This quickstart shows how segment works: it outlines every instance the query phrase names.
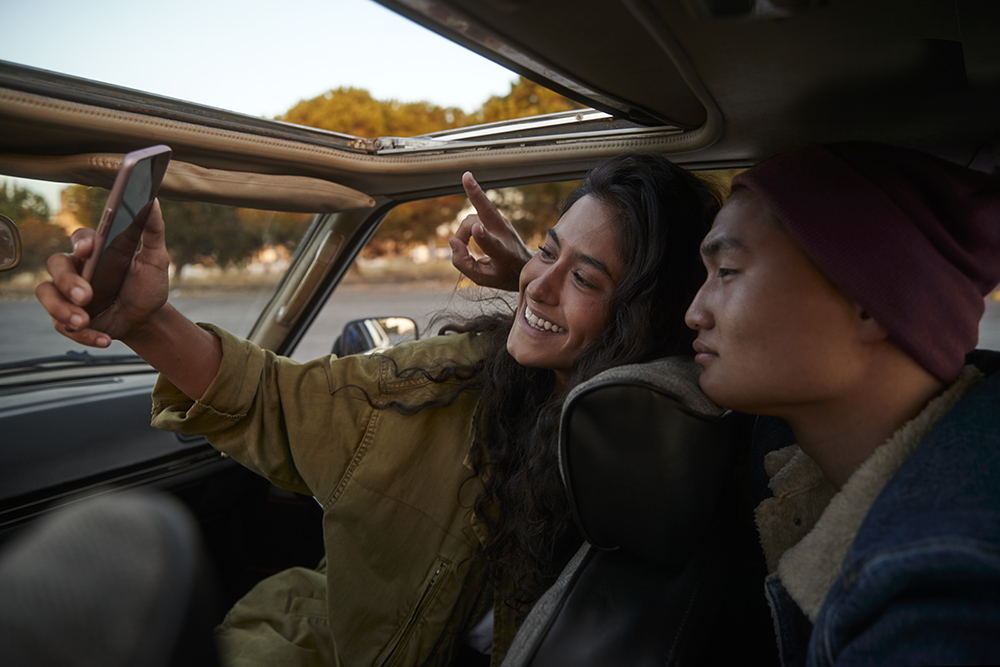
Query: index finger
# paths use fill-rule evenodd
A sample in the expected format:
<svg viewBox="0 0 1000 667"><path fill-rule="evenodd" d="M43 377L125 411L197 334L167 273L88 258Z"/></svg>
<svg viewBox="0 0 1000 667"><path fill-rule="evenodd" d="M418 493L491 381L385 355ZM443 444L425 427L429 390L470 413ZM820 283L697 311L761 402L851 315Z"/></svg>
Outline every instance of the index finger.
<svg viewBox="0 0 1000 667"><path fill-rule="evenodd" d="M465 172L462 178L463 186L470 201L476 209L479 214L482 221L486 224L503 219L497 208L487 196L474 177L471 172Z"/></svg>

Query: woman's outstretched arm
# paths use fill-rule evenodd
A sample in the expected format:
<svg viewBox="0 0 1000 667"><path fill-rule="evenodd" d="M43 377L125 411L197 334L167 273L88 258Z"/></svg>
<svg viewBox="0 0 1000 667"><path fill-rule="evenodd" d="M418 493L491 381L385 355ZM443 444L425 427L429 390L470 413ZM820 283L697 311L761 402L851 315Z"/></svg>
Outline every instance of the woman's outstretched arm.
<svg viewBox="0 0 1000 667"><path fill-rule="evenodd" d="M52 255L46 265L52 279L36 287L36 296L50 316L57 331L78 343L92 347L107 348L113 339L121 340L193 400L199 399L218 372L222 354L221 345L214 335L200 328L167 303L169 258L165 243L164 222L157 202L150 213L143 232L141 249L135 256L117 300L106 310L91 318L84 308L93 297L92 286L79 275L83 263L94 249L94 231L87 229L76 230L72 237L72 253Z"/></svg>

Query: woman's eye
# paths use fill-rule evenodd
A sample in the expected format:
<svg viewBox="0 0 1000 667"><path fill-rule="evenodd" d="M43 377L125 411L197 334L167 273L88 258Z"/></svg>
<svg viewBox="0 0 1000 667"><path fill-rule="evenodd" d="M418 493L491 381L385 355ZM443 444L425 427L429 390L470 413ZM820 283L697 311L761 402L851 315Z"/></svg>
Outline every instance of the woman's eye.
<svg viewBox="0 0 1000 667"><path fill-rule="evenodd" d="M595 286L587 280L584 275L579 272L574 272L574 279L582 286L588 288L592 288Z"/></svg>
<svg viewBox="0 0 1000 667"><path fill-rule="evenodd" d="M554 254L544 245L539 247L539 252L542 257L547 260L554 259Z"/></svg>
<svg viewBox="0 0 1000 667"><path fill-rule="evenodd" d="M735 270L727 268L719 268L717 274L721 278L729 277L736 274Z"/></svg>

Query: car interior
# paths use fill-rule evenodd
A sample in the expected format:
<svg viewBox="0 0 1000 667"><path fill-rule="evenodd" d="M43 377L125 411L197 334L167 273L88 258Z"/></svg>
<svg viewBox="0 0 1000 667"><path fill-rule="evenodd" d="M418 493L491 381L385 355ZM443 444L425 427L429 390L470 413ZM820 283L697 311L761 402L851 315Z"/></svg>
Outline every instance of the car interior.
<svg viewBox="0 0 1000 667"><path fill-rule="evenodd" d="M363 138L229 112L0 60L0 175L109 188L125 152L154 144L169 145L174 153L160 195L168 198L316 215L247 338L284 355L294 351L387 213L403 203L461 192L461 173L471 169L484 188L578 179L604 158L625 152L655 150L692 171L744 169L767 156L812 143L867 139L917 148L986 172L1000 168L1000 4L965 0L614 0L598 3L557 0L379 0L384 6L587 107L576 111L411 137ZM748 512L749 449L788 437L774 429L755 434L753 417L694 409L654 366L593 382L567 402L561 439L563 475L587 543L523 629L505 665L663 664L776 661L772 629L759 584L762 565ZM272 486L213 450L203 438L182 438L149 427L149 393L156 376L146 365L78 353L74 358L0 369L0 543L78 500L125 488L156 488L178 496L195 515L227 607L262 577L292 565L314 565L323 554L319 506L311 499ZM628 457L630 464L608 476L606 451L657 442L659 459ZM636 513L636 503L659 508L652 516Z"/></svg>

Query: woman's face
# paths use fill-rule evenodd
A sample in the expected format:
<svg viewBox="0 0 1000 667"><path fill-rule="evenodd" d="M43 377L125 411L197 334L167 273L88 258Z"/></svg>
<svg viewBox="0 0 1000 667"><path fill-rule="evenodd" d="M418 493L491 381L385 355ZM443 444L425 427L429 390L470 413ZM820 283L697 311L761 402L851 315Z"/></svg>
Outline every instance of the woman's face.
<svg viewBox="0 0 1000 667"><path fill-rule="evenodd" d="M548 233L545 243L540 250L525 266L520 274L518 311L507 341L507 349L517 362L528 367L543 368L555 371L558 389L566 385L576 356L592 342L605 327L609 319L608 303L613 290L623 271L623 263L618 251L613 210L590 196L584 196L574 204Z"/></svg>

